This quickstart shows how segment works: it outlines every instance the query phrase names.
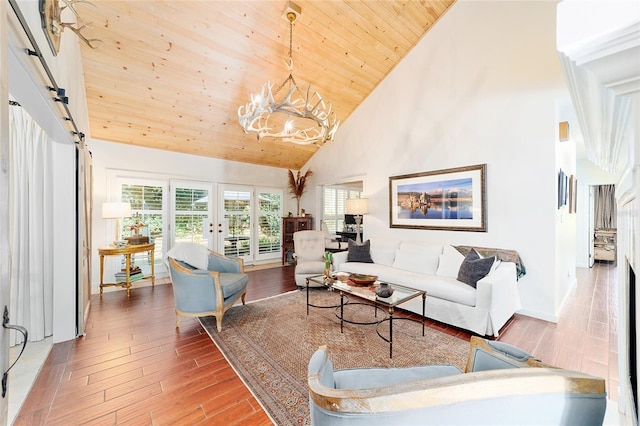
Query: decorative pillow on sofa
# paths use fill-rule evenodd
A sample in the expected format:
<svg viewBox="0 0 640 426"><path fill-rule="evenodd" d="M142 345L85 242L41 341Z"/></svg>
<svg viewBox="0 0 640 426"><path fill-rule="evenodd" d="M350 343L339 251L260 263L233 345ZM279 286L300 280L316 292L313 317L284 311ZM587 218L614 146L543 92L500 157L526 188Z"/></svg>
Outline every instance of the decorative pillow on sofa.
<svg viewBox="0 0 640 426"><path fill-rule="evenodd" d="M477 282L489 273L495 261L495 257L481 258L476 250L472 249L462 263L459 270L457 280L476 288Z"/></svg>
<svg viewBox="0 0 640 426"><path fill-rule="evenodd" d="M439 256L439 262L438 267L436 272L436 276L448 277L453 278L457 278L460 268L465 258L462 254L457 252L453 254L443 254Z"/></svg>
<svg viewBox="0 0 640 426"><path fill-rule="evenodd" d="M396 254L393 267L413 272L431 275L435 275L438 266L440 253L441 255L444 247L440 244L436 244L423 242L403 240L399 249Z"/></svg>
<svg viewBox="0 0 640 426"><path fill-rule="evenodd" d="M348 244L348 249L347 262L373 263L370 253L370 240L365 241L362 245L358 245L354 240L349 239Z"/></svg>
<svg viewBox="0 0 640 426"><path fill-rule="evenodd" d="M400 249L396 253L393 268L395 268L418 273L433 275L437 268L438 256L433 257L421 252L411 252Z"/></svg>

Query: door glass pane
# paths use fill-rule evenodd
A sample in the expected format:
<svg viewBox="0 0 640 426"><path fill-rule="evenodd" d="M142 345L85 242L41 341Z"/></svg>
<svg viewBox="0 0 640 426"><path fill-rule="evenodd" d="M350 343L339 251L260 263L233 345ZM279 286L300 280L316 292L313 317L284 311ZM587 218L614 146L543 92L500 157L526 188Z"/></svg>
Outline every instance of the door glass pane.
<svg viewBox="0 0 640 426"><path fill-rule="evenodd" d="M201 244L206 246L209 240L203 236L203 224L209 215L209 191L206 189L200 189L179 187L175 187L174 212L174 238L175 244L187 242Z"/></svg>
<svg viewBox="0 0 640 426"><path fill-rule="evenodd" d="M280 253L281 245L281 215L282 197L280 193L263 192L259 192L258 197L259 243L258 248L259 254L276 253Z"/></svg>
<svg viewBox="0 0 640 426"><path fill-rule="evenodd" d="M121 184L121 199L125 202L129 202L131 206L132 216L128 218L123 218L123 235L127 236L131 236L134 230L135 225L142 223L144 226L138 228L140 234L148 236L151 242L155 242L154 263L158 264L162 262L163 244L163 237L162 233L163 225L163 215L162 211L163 199L163 186L131 184ZM139 266L147 266L151 264L146 252L132 255L132 261Z"/></svg>
<svg viewBox="0 0 640 426"><path fill-rule="evenodd" d="M246 257L251 255L251 192L247 191L240 191L224 190L224 218L228 223L229 230L227 235L224 240L224 255L231 257Z"/></svg>

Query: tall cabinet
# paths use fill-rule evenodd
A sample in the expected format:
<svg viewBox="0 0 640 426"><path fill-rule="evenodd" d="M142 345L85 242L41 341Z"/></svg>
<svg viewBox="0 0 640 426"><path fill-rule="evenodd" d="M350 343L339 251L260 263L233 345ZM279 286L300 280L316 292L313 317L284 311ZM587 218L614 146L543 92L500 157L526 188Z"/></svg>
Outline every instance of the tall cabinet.
<svg viewBox="0 0 640 426"><path fill-rule="evenodd" d="M282 263L284 266L288 250L294 250L294 245L293 234L298 231L307 230L312 230L311 217L284 217L282 229L283 229L282 258Z"/></svg>

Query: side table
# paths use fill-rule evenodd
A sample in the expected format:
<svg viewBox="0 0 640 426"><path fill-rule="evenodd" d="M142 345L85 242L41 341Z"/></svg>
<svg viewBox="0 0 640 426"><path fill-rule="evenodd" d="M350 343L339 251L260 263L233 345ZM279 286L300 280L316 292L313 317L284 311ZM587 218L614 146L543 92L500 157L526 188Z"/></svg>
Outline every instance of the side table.
<svg viewBox="0 0 640 426"><path fill-rule="evenodd" d="M155 285L155 273L154 254L155 246L154 242L149 244L131 245L127 245L123 247L113 247L99 248L98 251L100 259L100 293L102 296L104 287L115 286L126 288L128 297L130 294L131 283L130 278L131 256L136 253L148 252L150 257L151 270L151 274L143 277L142 279L146 279L150 278L153 286ZM125 258L126 279L124 282L104 283L104 256L119 256L124 254Z"/></svg>

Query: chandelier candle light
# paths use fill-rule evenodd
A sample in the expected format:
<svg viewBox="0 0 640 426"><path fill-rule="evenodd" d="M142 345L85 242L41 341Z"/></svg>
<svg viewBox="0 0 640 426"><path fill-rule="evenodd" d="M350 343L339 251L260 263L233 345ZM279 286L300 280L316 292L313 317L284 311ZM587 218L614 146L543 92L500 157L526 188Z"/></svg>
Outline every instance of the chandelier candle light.
<svg viewBox="0 0 640 426"><path fill-rule="evenodd" d="M308 86L304 97L295 94L298 88L293 75L292 43L293 23L301 13L301 8L290 1L283 16L289 21L290 32L289 47L289 60L287 64L289 75L274 91L274 86L270 81L264 84L260 92L250 96L250 102L238 109L238 120L246 133L252 132L257 134L258 140L265 137L269 137L292 143L303 145L317 144L322 145L326 142L332 140L340 123L332 109L332 105L327 105L321 95ZM276 101L275 96L288 84L288 93L280 100Z"/></svg>

